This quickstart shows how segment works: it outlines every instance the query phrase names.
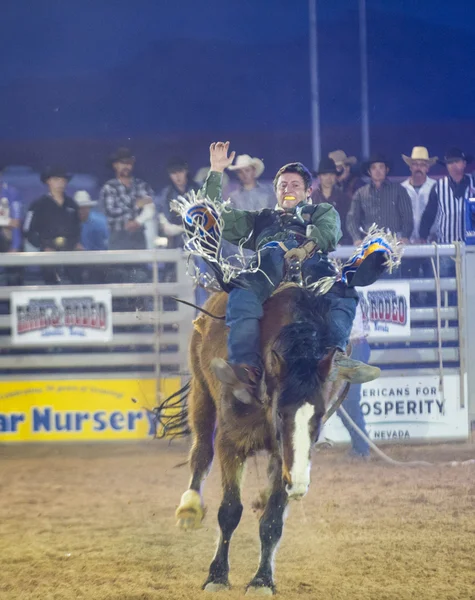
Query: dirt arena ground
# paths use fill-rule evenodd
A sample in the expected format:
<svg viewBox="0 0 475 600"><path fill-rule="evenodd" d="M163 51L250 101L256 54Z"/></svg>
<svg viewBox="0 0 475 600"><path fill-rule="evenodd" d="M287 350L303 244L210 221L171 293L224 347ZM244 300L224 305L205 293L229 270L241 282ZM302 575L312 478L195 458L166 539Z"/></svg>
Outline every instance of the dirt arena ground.
<svg viewBox="0 0 475 600"><path fill-rule="evenodd" d="M212 598L212 594L200 591L215 547L217 510L220 496L218 471L215 467L207 482L205 496L209 511L202 530L186 533L175 529L173 513L188 480L187 467L173 468L186 457L186 442L165 443L157 441L137 444L0 446L0 598L42 600L132 600ZM475 466L418 468L388 467L376 461L362 464L349 461L342 448L315 453L311 489L304 501L292 503L276 563L276 578L279 597L286 599L419 600L466 600L475 599ZM231 591L218 594L219 598L240 598L258 563L258 524L249 504L265 482L265 465L262 458L249 463L243 496L246 510L231 547ZM474 459L475 444L422 447L393 447L388 451L394 458L438 461Z"/></svg>

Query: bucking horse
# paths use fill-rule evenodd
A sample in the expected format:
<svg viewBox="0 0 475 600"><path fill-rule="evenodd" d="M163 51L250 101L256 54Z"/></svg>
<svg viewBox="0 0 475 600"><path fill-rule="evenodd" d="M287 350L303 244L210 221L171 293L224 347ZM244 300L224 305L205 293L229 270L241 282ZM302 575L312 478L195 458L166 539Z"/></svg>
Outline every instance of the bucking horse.
<svg viewBox="0 0 475 600"><path fill-rule="evenodd" d="M275 590L273 560L283 529L284 515L290 498L301 499L306 493L310 485L311 451L317 439L326 410L329 391L335 384L326 384L336 349L328 348L327 340L328 322L326 296L319 296L302 287L285 283L264 305L264 316L261 322L261 340L264 371L257 400L250 403L240 402L230 390L234 377L230 371L229 385L218 381L212 369L216 362L225 359L227 334L224 322L204 314L195 320L190 349L191 386L188 398L188 421L193 441L190 455L191 479L176 511L178 526L185 530L199 528L206 511L202 494L203 482L211 466L215 451L220 463L223 495L218 514L220 532L219 543L203 588L209 592L229 588L229 549L232 536L240 521L243 509L241 498L241 480L247 458L260 451L268 452L268 488L259 524L261 551L258 569L247 587L247 593L273 594ZM222 292L213 295L203 308L213 315L224 315L228 295Z"/></svg>

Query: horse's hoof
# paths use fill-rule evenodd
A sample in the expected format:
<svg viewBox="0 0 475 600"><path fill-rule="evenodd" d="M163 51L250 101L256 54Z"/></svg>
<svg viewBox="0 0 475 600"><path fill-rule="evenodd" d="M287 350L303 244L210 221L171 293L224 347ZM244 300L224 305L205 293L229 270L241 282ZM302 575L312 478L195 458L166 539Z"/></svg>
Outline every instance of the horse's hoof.
<svg viewBox="0 0 475 600"><path fill-rule="evenodd" d="M199 529L206 512L199 493L193 490L187 490L182 496L180 503L175 513L177 521L177 527L185 531L195 529Z"/></svg>
<svg viewBox="0 0 475 600"><path fill-rule="evenodd" d="M274 595L274 591L271 587L261 586L249 586L246 591L246 596L270 596Z"/></svg>
<svg viewBox="0 0 475 600"><path fill-rule="evenodd" d="M227 591L231 588L229 584L210 582L204 586L203 590L209 592L214 592Z"/></svg>

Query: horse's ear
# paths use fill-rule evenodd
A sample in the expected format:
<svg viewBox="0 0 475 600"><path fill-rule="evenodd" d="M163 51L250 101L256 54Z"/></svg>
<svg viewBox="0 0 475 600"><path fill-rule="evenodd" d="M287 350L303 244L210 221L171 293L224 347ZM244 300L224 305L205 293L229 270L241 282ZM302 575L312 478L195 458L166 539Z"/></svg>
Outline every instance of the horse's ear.
<svg viewBox="0 0 475 600"><path fill-rule="evenodd" d="M333 365L333 360L336 352L338 351L336 347L329 350L327 354L320 360L317 369L318 369L318 373L323 382L325 381L329 375L332 369Z"/></svg>
<svg viewBox="0 0 475 600"><path fill-rule="evenodd" d="M271 350L270 357L270 365L272 374L278 378L282 375L285 366L283 357L279 353L274 350Z"/></svg>

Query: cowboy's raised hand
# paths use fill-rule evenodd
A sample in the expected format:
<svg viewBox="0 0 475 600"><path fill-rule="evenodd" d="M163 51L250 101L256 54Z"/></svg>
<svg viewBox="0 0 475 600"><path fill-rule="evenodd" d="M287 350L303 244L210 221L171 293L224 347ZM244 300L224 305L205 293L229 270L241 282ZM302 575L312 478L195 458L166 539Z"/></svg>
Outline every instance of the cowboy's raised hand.
<svg viewBox="0 0 475 600"><path fill-rule="evenodd" d="M230 156L228 158L228 153L230 142L215 142L210 145L210 170L213 171L222 173L225 169L231 165L233 161L235 156L235 151L231 152Z"/></svg>

